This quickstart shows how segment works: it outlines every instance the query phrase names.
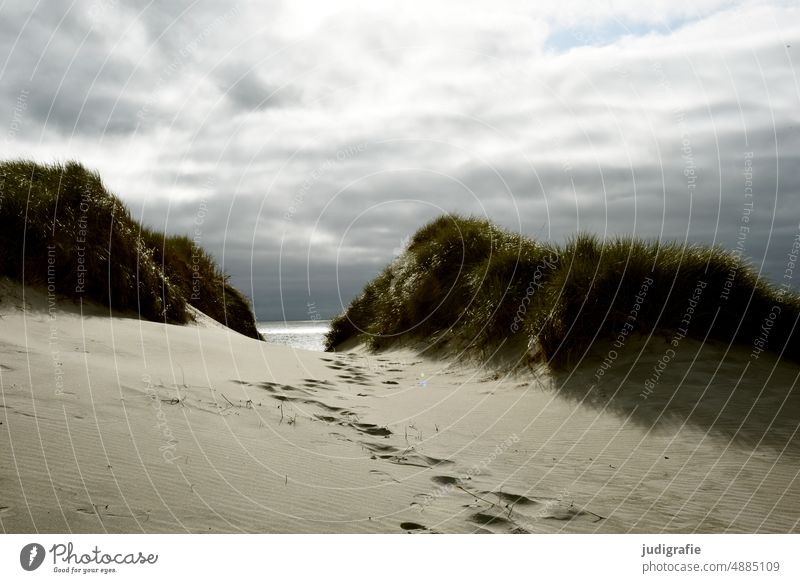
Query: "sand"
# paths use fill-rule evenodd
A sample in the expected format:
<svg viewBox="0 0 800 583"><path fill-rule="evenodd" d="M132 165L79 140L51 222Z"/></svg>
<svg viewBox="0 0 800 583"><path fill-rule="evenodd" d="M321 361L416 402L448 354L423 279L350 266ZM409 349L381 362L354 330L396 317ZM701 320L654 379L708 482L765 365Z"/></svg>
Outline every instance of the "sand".
<svg viewBox="0 0 800 583"><path fill-rule="evenodd" d="M0 522L3 532L419 532L465 533L582 532L796 532L800 518L800 442L796 433L800 407L796 385L799 369L764 353L754 362L746 350L684 340L647 399L641 396L643 385L667 347L664 339L633 339L597 380L604 353L589 357L577 371L555 375L545 368L511 376L468 364L422 358L412 350L371 355L361 350L331 354L302 351L251 340L199 315L196 325L176 326L110 316L106 308L58 299L52 312L47 292L5 282L0 285Z"/></svg>

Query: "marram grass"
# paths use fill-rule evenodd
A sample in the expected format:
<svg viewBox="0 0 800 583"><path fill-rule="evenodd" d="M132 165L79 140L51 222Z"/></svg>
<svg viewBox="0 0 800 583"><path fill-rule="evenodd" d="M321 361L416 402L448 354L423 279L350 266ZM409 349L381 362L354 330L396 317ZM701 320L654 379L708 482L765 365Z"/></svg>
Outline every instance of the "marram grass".
<svg viewBox="0 0 800 583"><path fill-rule="evenodd" d="M500 228L485 220L445 215L422 227L412 238L405 252L380 273L333 323L325 344L329 351L347 341L360 341L377 350L405 343L452 349L476 356L491 354L506 345L540 357L556 368L579 362L598 341L607 344L637 335L661 334L729 342L748 347L755 359L765 350L781 353L789 360L800 361L798 334L793 333L800 311L800 301L794 292L767 284L745 261L717 247L652 242L628 238L602 242L590 235L579 234L562 246L541 243Z"/></svg>
<svg viewBox="0 0 800 583"><path fill-rule="evenodd" d="M186 306L190 304L213 318L250 337L258 338L254 316L247 297L231 286L211 256L185 236L165 236L139 224L117 197L106 190L99 176L76 163L45 165L27 161L0 162L0 274L30 284L44 285L59 296L92 300L124 312L137 312L143 319L184 324L190 317Z"/></svg>

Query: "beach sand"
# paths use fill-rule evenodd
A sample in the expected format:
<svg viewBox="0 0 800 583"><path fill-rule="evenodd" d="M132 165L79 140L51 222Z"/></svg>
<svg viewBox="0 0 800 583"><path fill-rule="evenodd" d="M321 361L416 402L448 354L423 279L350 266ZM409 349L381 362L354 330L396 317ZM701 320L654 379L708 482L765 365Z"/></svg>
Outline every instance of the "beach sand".
<svg viewBox="0 0 800 583"><path fill-rule="evenodd" d="M410 349L374 355L365 352L317 353L257 342L199 315L197 325L173 326L108 315L106 308L60 300L51 314L46 292L5 282L0 287L0 525L4 532L441 532L445 533L586 532L796 532L800 518L800 445L796 431L800 408L796 385L799 369L764 353L756 361L743 349L683 340L646 400L641 389L668 345L664 339L632 341L597 381L603 353L588 358L578 370L556 375L543 368L510 376L469 364L423 358Z"/></svg>

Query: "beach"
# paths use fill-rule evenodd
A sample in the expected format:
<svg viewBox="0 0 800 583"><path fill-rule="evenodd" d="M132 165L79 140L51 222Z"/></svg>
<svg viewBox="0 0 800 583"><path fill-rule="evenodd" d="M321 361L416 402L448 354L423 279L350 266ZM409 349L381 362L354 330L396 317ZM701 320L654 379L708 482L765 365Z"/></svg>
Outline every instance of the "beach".
<svg viewBox="0 0 800 583"><path fill-rule="evenodd" d="M605 354L588 357L580 368L557 374L544 367L511 374L464 361L431 359L409 349L370 353L360 346L345 352L325 353L269 344L248 338L196 313L194 323L182 326L109 315L108 307L49 297L47 291L4 281L0 290L0 387L0 524L4 532L173 532L386 533L797 532L800 508L797 377L800 369L766 353L752 361L748 350L684 339L646 398L642 397L645 382L670 345L666 339L632 339L597 379Z"/></svg>

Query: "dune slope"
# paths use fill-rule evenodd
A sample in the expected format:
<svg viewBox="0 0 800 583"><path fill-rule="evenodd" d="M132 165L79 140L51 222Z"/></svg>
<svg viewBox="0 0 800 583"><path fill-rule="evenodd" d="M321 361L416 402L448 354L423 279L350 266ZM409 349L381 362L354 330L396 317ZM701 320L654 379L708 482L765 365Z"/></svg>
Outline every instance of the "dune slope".
<svg viewBox="0 0 800 583"><path fill-rule="evenodd" d="M185 324L193 307L252 338L259 338L251 305L247 297L233 287L212 256L200 247L201 233L197 224L192 237L157 232L138 222L119 198L107 190L99 175L76 162L49 165L26 161L0 161L0 271L0 275L28 284L46 285L58 295L105 304L120 313L133 312L147 320Z"/></svg>
<svg viewBox="0 0 800 583"><path fill-rule="evenodd" d="M797 368L765 358L747 367L741 351L687 339L647 400L640 397L642 385L665 346L634 341L598 381L593 377L603 353L587 358L584 367L557 376L543 367L525 375L507 376L478 367L447 365L406 350L373 355L361 350L344 353L312 353L266 344L214 325L179 326L114 317L104 307L59 301L52 307L46 292L5 283L0 306L0 526L4 532L789 532L798 531L800 500L797 429Z"/></svg>
<svg viewBox="0 0 800 583"><path fill-rule="evenodd" d="M560 247L503 230L487 220L445 215L418 229L404 252L386 267L334 321L326 342L329 351L356 340L377 350L410 343L422 344L429 354L469 357L482 361L499 351L524 366L532 357L562 370L581 362L597 343L618 339L623 343L630 334L675 334L699 340L714 339L747 347L756 354L772 351L800 363L800 336L794 332L800 317L800 297L793 291L791 277L774 286L765 280L743 258L720 248L627 238L602 241L591 235L581 233Z"/></svg>

